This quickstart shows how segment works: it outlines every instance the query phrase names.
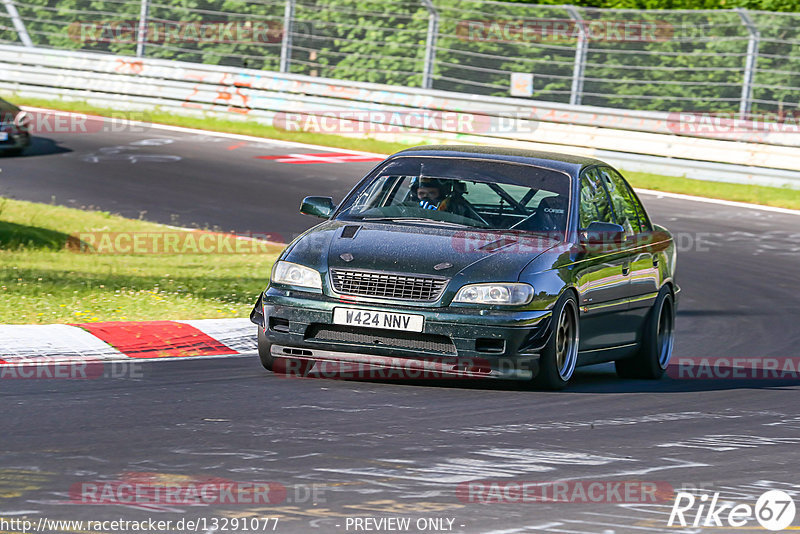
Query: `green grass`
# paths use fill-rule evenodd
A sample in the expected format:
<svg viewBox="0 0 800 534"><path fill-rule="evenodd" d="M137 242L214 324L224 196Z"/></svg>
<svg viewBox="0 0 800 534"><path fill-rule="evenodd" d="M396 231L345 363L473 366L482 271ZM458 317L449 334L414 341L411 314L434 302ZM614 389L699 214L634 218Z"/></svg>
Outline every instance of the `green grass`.
<svg viewBox="0 0 800 534"><path fill-rule="evenodd" d="M406 144L387 142L362 137L357 138L307 132L291 132L251 122L178 116L171 113L156 112L146 114L151 122L201 129L313 144L332 147L388 154L407 148ZM800 189L769 187L698 180L635 172L625 172L631 183L636 187L704 197L753 203L800 210ZM7 96L17 104L101 115L114 115L120 112L79 102L30 98L14 96Z"/></svg>
<svg viewBox="0 0 800 534"><path fill-rule="evenodd" d="M152 320L247 317L258 294L267 283L271 266L282 246L276 245L264 246L259 253L105 254L82 251L74 245L81 232L100 232L175 233L185 236L189 233L153 223L127 219L104 212L95 212L0 198L0 323L13 324L89 322L120 320Z"/></svg>
<svg viewBox="0 0 800 534"><path fill-rule="evenodd" d="M791 209L800 210L800 190L786 187L768 187L688 179L684 177L673 177L637 172L624 172L625 176L634 187L668 192L681 193L702 197L744 202Z"/></svg>

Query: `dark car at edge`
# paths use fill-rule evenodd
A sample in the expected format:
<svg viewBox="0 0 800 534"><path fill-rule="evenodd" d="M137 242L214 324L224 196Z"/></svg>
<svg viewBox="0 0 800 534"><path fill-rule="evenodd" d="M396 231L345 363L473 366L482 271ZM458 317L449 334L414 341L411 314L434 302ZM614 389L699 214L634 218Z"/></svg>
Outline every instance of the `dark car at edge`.
<svg viewBox="0 0 800 534"><path fill-rule="evenodd" d="M31 143L31 138L28 127L30 117L27 112L21 110L16 106L0 98L0 155L20 155Z"/></svg>
<svg viewBox="0 0 800 534"><path fill-rule="evenodd" d="M676 248L669 230L652 223L637 195L618 171L596 159L499 147L429 146L404 150L379 163L336 207L329 197L306 197L300 211L326 219L291 242L276 261L268 287L258 298L250 319L258 325L258 349L263 367L276 372L299 372L305 375L324 368L402 369L410 376L489 378L521 380L549 390L566 387L577 366L613 361L621 377L654 379L662 377L671 356L679 288L675 281Z"/></svg>

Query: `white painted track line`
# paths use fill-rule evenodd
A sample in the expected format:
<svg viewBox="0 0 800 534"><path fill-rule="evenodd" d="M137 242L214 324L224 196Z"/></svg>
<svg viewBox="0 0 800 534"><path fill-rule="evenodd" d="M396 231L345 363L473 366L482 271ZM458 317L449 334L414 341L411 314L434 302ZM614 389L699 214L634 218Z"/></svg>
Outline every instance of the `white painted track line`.
<svg viewBox="0 0 800 534"><path fill-rule="evenodd" d="M668 198L672 198L697 202L701 202L719 205L779 213L793 215L800 215L800 210L761 205L742 202L732 201L717 199L687 195L683 194L644 189L635 188L637 193L652 195Z"/></svg>

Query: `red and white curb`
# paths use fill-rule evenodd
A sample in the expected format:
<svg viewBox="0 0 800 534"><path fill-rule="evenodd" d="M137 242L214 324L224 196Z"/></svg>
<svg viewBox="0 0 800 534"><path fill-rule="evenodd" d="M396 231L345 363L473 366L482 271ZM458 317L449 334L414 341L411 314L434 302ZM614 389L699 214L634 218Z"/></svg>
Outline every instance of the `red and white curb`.
<svg viewBox="0 0 800 534"><path fill-rule="evenodd" d="M171 321L112 322L87 323L67 325L0 325L0 364L34 363L38 360L52 362L147 359L172 359L237 355L257 350L256 329L249 319L210 319L206 320Z"/></svg>

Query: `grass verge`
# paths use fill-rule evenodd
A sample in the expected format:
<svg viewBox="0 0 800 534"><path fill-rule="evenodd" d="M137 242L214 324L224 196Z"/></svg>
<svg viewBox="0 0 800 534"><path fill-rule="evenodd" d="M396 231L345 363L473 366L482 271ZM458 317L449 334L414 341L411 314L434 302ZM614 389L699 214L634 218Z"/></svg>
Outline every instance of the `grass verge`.
<svg viewBox="0 0 800 534"><path fill-rule="evenodd" d="M759 204L769 206L800 210L800 190L783 187L770 187L696 180L680 177L673 177L637 172L624 172L625 176L634 187L674 193L681 193L695 196Z"/></svg>
<svg viewBox="0 0 800 534"><path fill-rule="evenodd" d="M239 239L211 232L177 230L159 224L127 219L104 212L88 211L0 198L0 324L68 323L125 320L151 320L247 317L258 293L266 286L271 266L283 246ZM173 246L164 248L166 236L171 236ZM137 247L133 239L137 236L142 237ZM108 253L115 251L131 251L140 253ZM226 241L231 247L218 246Z"/></svg>
<svg viewBox="0 0 800 534"><path fill-rule="evenodd" d="M147 113L152 122L178 126L320 145L324 146L388 154L407 148L408 145L365 138L356 138L308 132L293 132L255 123L220 119L187 117L161 112ZM800 190L795 189L706 181L636 172L624 172L634 187L727 200L746 202L792 209L800 209ZM100 115L110 115L119 113L111 109L93 106L86 103L18 97L14 96L13 100L15 104Z"/></svg>

